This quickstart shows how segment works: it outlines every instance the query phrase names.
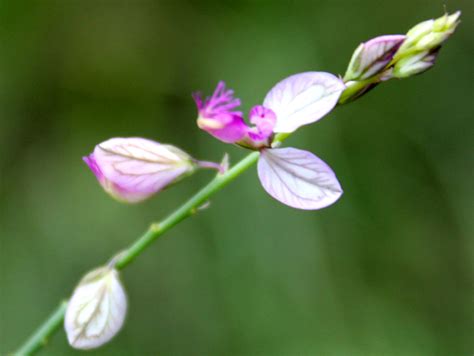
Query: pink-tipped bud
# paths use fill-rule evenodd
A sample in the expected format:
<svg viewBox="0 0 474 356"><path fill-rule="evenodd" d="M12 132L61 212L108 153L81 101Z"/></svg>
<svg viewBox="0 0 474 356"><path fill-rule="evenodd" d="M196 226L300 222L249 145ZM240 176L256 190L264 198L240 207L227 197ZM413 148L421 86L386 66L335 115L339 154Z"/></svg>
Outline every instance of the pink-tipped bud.
<svg viewBox="0 0 474 356"><path fill-rule="evenodd" d="M344 78L345 81L356 81L365 80L379 74L383 73L386 67L391 61L393 57L405 39L405 35L387 35L377 37L359 45L352 57Z"/></svg>
<svg viewBox="0 0 474 356"><path fill-rule="evenodd" d="M113 138L96 146L94 152L83 159L95 175L106 192L119 201L130 203L136 203L144 200L182 178L192 173L197 166L194 160L185 152L173 146L162 144L142 138Z"/></svg>

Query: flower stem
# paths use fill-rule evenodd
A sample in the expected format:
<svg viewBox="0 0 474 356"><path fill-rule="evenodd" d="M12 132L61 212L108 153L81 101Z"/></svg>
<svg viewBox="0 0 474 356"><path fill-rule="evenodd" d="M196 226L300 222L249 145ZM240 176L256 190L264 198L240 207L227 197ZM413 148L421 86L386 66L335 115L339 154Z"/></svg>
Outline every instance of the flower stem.
<svg viewBox="0 0 474 356"><path fill-rule="evenodd" d="M46 345L49 336L50 336L56 331L57 331L62 324L67 305L67 301L63 301L56 309L31 336L18 350L13 353L13 355L21 356L32 355L42 347Z"/></svg>
<svg viewBox="0 0 474 356"><path fill-rule="evenodd" d="M344 104L354 100L360 96L365 88L370 85L375 83L377 81L375 81L371 78L368 79L370 80L352 81L346 82L346 88L341 95L339 99L338 104Z"/></svg>
<svg viewBox="0 0 474 356"><path fill-rule="evenodd" d="M259 156L259 152L252 152L245 157L226 172L218 175L186 202L162 221L151 225L148 230L129 247L115 258L113 263L117 269L123 269L129 264L154 242L155 240L180 222L196 213L201 206L207 202L210 197L232 181L256 163ZM66 309L67 302L63 302L39 328L34 333L13 355L24 356L33 354L46 344L47 339L59 328L62 323Z"/></svg>
<svg viewBox="0 0 474 356"><path fill-rule="evenodd" d="M197 209L205 203L208 199L211 196L233 180L254 164L255 164L259 156L259 152L252 152L226 172L222 174L218 174L214 179L198 192L185 203L166 218L160 222L152 224L148 230L125 251L121 253L115 265L116 269L122 269L130 263L146 249L150 244L167 231L183 220L197 212Z"/></svg>

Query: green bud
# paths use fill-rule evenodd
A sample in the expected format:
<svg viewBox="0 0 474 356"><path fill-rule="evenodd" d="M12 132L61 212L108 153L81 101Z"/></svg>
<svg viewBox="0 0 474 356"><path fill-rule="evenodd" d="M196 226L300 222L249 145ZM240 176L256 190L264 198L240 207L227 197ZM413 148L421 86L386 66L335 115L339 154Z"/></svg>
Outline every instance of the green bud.
<svg viewBox="0 0 474 356"><path fill-rule="evenodd" d="M433 66L442 45L454 32L459 22L459 18L462 12L458 11L451 15L446 14L438 19L433 19L422 22L410 29L407 34L405 40L393 58L392 62L393 68L392 77L399 78L404 78L424 72Z"/></svg>
<svg viewBox="0 0 474 356"><path fill-rule="evenodd" d="M443 44L454 32L457 26L460 22L458 20L462 12L458 11L451 15L446 14L438 19L434 20L433 19L422 22L409 30L406 36L406 39L397 52L394 57L393 62L400 60L402 58L425 51L430 52Z"/></svg>
<svg viewBox="0 0 474 356"><path fill-rule="evenodd" d="M406 78L414 75L419 74L427 70L432 67L435 63L440 46L436 50L429 52L430 51L425 51L403 58L396 63L393 68L392 75L393 78Z"/></svg>

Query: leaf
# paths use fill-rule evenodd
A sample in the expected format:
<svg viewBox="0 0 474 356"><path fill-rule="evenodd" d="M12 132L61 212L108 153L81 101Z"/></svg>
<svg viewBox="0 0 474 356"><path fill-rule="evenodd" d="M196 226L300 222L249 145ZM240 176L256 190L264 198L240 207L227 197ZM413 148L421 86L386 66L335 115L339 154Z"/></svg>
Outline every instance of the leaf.
<svg viewBox="0 0 474 356"><path fill-rule="evenodd" d="M89 349L96 348L106 343L116 335L123 325L127 309L127 298L123 287L119 279L118 272L114 269L106 267L102 267L87 274L76 288L68 304L66 312L64 325L69 343L73 347L77 349Z"/></svg>
<svg viewBox="0 0 474 356"><path fill-rule="evenodd" d="M340 95L345 88L343 81L337 77L329 73L323 72L307 72L290 76L278 83L269 91L264 100L264 106L273 110L277 117L276 124L273 131L287 133L293 132L301 126L314 122L320 119L333 109L337 102Z"/></svg>
<svg viewBox="0 0 474 356"><path fill-rule="evenodd" d="M176 147L141 138L113 138L96 146L92 157L104 178L103 186L115 197L128 202L137 202L147 198L194 170L194 164L190 156Z"/></svg>
<svg viewBox="0 0 474 356"><path fill-rule="evenodd" d="M342 189L334 173L328 165L310 152L293 148L280 148L278 149L268 149L262 150L258 165L258 175L263 187L272 197L289 206L297 209L312 210L320 209L328 206L334 203L342 194Z"/></svg>

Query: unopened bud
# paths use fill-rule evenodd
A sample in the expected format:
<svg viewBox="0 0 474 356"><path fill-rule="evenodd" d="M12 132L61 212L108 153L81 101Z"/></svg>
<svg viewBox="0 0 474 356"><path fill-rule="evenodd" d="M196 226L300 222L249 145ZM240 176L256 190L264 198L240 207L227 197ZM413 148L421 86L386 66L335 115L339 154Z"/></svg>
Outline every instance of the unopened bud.
<svg viewBox="0 0 474 356"><path fill-rule="evenodd" d="M434 65L439 52L439 47L431 52L425 51L418 53L414 55L403 58L396 63L393 69L392 76L396 78L406 78L414 75L419 74L429 69Z"/></svg>
<svg viewBox="0 0 474 356"><path fill-rule="evenodd" d="M423 22L417 25L407 32L405 40L395 55L392 61L394 68L393 77L404 78L425 71L433 66L441 46L454 32L460 22L459 18L462 12L458 11L451 15L446 14L435 20L431 19Z"/></svg>
<svg viewBox="0 0 474 356"><path fill-rule="evenodd" d="M396 56L401 55L406 51L412 49L419 51L430 50L441 45L445 41L446 41L455 30L459 22L458 20L462 12L458 11L451 15L446 14L435 20L427 20L417 25L407 32L407 39L400 49Z"/></svg>
<svg viewBox="0 0 474 356"><path fill-rule="evenodd" d="M123 325L127 310L127 298L123 287L120 281L118 271L111 267L101 267L90 272L82 279L74 291L66 310L64 325L69 344L76 349L89 349L96 348L108 342L116 335Z"/></svg>
<svg viewBox="0 0 474 356"><path fill-rule="evenodd" d="M405 35L385 35L377 37L359 45L355 51L352 57L344 78L344 82L365 80L383 72L385 68L391 61L394 55L405 39Z"/></svg>
<svg viewBox="0 0 474 356"><path fill-rule="evenodd" d="M90 155L83 158L93 172L104 189L113 197L122 202L135 203L146 199L168 186L193 172L197 166L194 160L185 152L173 146L159 143L141 138L113 138L96 146L94 152Z"/></svg>

